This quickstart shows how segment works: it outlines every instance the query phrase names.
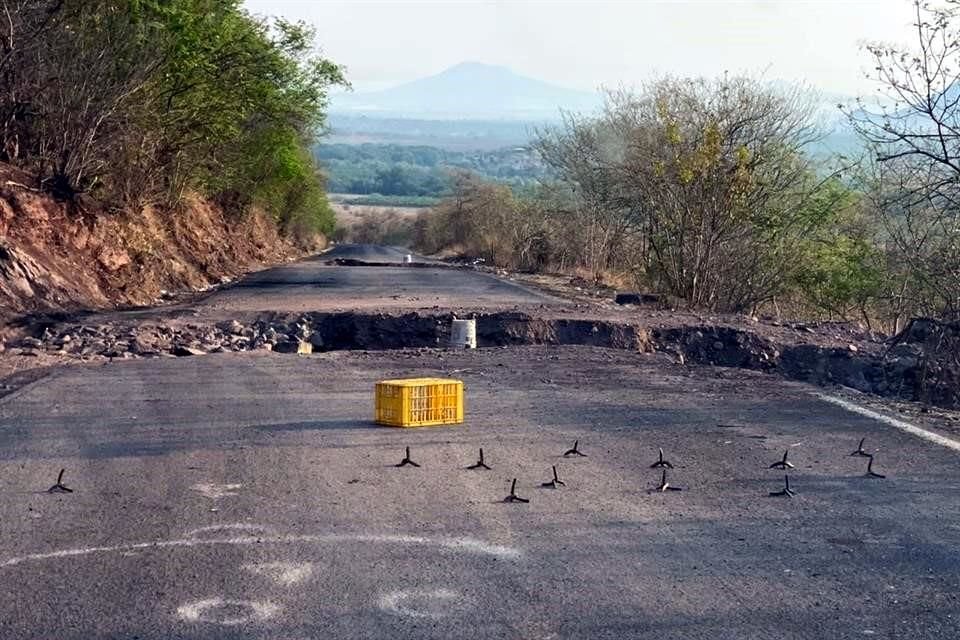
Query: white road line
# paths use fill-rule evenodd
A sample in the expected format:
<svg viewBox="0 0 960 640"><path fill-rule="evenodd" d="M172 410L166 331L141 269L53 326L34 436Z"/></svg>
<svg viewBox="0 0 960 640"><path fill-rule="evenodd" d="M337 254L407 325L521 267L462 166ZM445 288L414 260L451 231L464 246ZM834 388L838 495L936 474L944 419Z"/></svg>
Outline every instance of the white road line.
<svg viewBox="0 0 960 640"><path fill-rule="evenodd" d="M518 559L521 555L520 550L512 547L490 544L470 538L436 538L404 535L350 534L336 534L314 535L279 535L245 536L226 538L191 538L70 549L24 555L8 559L0 563L0 568L18 565L26 562L83 556L104 553L215 545L293 544L298 543L314 544L348 542L395 543L438 547L449 550L490 555L503 559Z"/></svg>
<svg viewBox="0 0 960 640"><path fill-rule="evenodd" d="M218 499L223 497L236 495L238 490L242 488L243 484L227 484L205 483L196 483L191 488L210 499Z"/></svg>
<svg viewBox="0 0 960 640"><path fill-rule="evenodd" d="M203 535L218 534L222 536L227 534L245 532L250 535L257 533L264 535L277 535L274 529L261 525L245 523L226 523L207 526L191 530L183 534L188 538L197 538Z"/></svg>
<svg viewBox="0 0 960 640"><path fill-rule="evenodd" d="M821 393L814 393L815 396L827 402L834 404L854 413L870 418L894 427L909 434L950 449L960 452L960 442L933 432L926 430L911 424L874 411L837 397Z"/></svg>

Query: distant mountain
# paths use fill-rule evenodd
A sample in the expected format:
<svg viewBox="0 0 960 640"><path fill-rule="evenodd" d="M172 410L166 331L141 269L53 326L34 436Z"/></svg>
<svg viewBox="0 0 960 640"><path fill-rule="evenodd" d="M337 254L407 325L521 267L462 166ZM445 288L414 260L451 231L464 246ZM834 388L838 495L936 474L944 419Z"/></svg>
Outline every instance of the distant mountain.
<svg viewBox="0 0 960 640"><path fill-rule="evenodd" d="M333 96L331 111L337 113L434 119L439 118L534 119L555 118L561 109L582 112L593 111L601 105L600 94L564 88L517 74L505 67L488 65L474 62L464 62L437 74L381 91L362 93L346 93Z"/></svg>

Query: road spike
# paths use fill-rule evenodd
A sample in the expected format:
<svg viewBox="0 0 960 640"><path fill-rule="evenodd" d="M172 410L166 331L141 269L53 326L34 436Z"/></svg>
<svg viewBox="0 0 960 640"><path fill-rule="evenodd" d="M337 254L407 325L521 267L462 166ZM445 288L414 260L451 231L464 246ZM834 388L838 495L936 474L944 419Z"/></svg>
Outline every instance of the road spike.
<svg viewBox="0 0 960 640"><path fill-rule="evenodd" d="M63 477L66 469L61 468L57 478L56 484L51 487L46 491L49 493L71 493L74 491L63 484Z"/></svg>
<svg viewBox="0 0 960 640"><path fill-rule="evenodd" d="M507 503L529 503L529 499L525 499L517 496L515 491L516 487L517 479L513 478L511 486L510 493L503 501Z"/></svg>
<svg viewBox="0 0 960 640"><path fill-rule="evenodd" d="M789 480L789 476L785 474L784 479L784 488L779 491L769 493L769 497L788 497L793 498L797 493L790 488Z"/></svg>
<svg viewBox="0 0 960 640"><path fill-rule="evenodd" d="M868 465L866 473L866 476L870 477L879 478L885 478L886 476L882 474L877 473L872 470L872 467L874 459L874 455L868 455Z"/></svg>
<svg viewBox="0 0 960 640"><path fill-rule="evenodd" d="M467 467L468 470L482 469L491 470L491 468L485 463L483 450L481 447L479 450L479 458L478 462L474 464Z"/></svg>
<svg viewBox="0 0 960 640"><path fill-rule="evenodd" d="M662 468L661 480L659 486L651 490L651 492L661 492L661 493L669 491L682 491L682 488L674 486L671 486L667 480L667 468Z"/></svg>
<svg viewBox="0 0 960 640"><path fill-rule="evenodd" d="M419 468L421 465L415 462L411 459L410 447L408 445L405 449L405 456L401 462L395 465L397 467L403 467L408 465Z"/></svg>
<svg viewBox="0 0 960 640"><path fill-rule="evenodd" d="M541 484L541 487L555 489L559 486L565 486L565 483L559 479L556 465L553 465L552 469L553 473L553 479L550 481Z"/></svg>
<svg viewBox="0 0 960 640"><path fill-rule="evenodd" d="M567 450L563 454L564 458L569 456L574 455L581 457L586 457L586 454L582 453L578 448L579 440L576 440L572 448Z"/></svg>
<svg viewBox="0 0 960 640"><path fill-rule="evenodd" d="M857 450L849 454L849 456L868 457L872 455L863 450L863 445L865 441L865 437L860 439Z"/></svg>
<svg viewBox="0 0 960 640"><path fill-rule="evenodd" d="M659 453L658 460L654 463L650 465L650 468L665 468L674 469L673 465L668 461L664 459L664 454L662 448L658 448Z"/></svg>
<svg viewBox="0 0 960 640"><path fill-rule="evenodd" d="M783 469L794 468L794 465L787 461L789 450L785 450L783 455L782 460L771 464L769 468L774 469Z"/></svg>

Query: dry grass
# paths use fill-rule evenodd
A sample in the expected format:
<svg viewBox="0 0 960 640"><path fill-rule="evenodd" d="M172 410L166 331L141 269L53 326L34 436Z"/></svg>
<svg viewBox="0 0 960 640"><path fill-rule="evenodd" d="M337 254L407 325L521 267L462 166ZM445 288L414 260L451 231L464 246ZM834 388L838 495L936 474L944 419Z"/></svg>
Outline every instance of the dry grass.
<svg viewBox="0 0 960 640"><path fill-rule="evenodd" d="M421 215L429 215L430 210L422 208L366 205L351 205L340 203L332 203L337 219L337 227L332 238L339 242L408 246L412 243L415 224Z"/></svg>

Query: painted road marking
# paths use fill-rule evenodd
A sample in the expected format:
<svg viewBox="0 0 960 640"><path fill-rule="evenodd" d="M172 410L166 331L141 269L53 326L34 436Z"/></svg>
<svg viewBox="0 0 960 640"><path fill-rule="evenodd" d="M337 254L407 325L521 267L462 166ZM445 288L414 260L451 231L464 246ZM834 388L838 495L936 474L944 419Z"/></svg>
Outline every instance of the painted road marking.
<svg viewBox="0 0 960 640"><path fill-rule="evenodd" d="M222 497L234 496L238 490L242 487L242 484L226 484L204 483L196 483L191 488L210 499L218 499Z"/></svg>
<svg viewBox="0 0 960 640"><path fill-rule="evenodd" d="M815 396L825 401L841 407L849 411L878 421L894 427L909 434L950 449L960 452L960 442L921 428L911 424L885 415L840 398L822 393L814 393Z"/></svg>
<svg viewBox="0 0 960 640"><path fill-rule="evenodd" d="M222 534L244 532L251 533L258 532L265 535L275 535L275 530L265 526L261 525L246 523L227 523L202 527L188 531L184 535L189 538L197 538L212 534L218 533Z"/></svg>
<svg viewBox="0 0 960 640"><path fill-rule="evenodd" d="M189 622L208 622L228 626L234 626L251 622L258 622L270 619L280 611L280 607L268 602L260 602L237 600L227 600L217 597L186 604L177 609L177 615L183 620Z"/></svg>
<svg viewBox="0 0 960 640"><path fill-rule="evenodd" d="M458 593L445 589L436 589L432 590L402 590L386 594L381 597L378 603L381 609L399 615L417 618L440 618L446 615L451 603L459 598ZM440 610L434 611L429 609L430 605Z"/></svg>
<svg viewBox="0 0 960 640"><path fill-rule="evenodd" d="M268 563L248 564L242 565L242 568L255 574L264 576L269 578L281 586L291 586L305 581L311 577L313 573L313 564L308 562L304 563L280 562L272 562Z"/></svg>
<svg viewBox="0 0 960 640"><path fill-rule="evenodd" d="M297 534L291 535L244 536L220 538L189 538L69 549L24 555L10 558L0 563L0 569L34 561L86 556L95 554L201 546L216 545L294 544L299 543L318 544L353 542L389 543L432 546L447 550L493 556L504 560L515 560L521 557L521 551L513 547L491 544L471 538L439 538L404 535L347 534Z"/></svg>

